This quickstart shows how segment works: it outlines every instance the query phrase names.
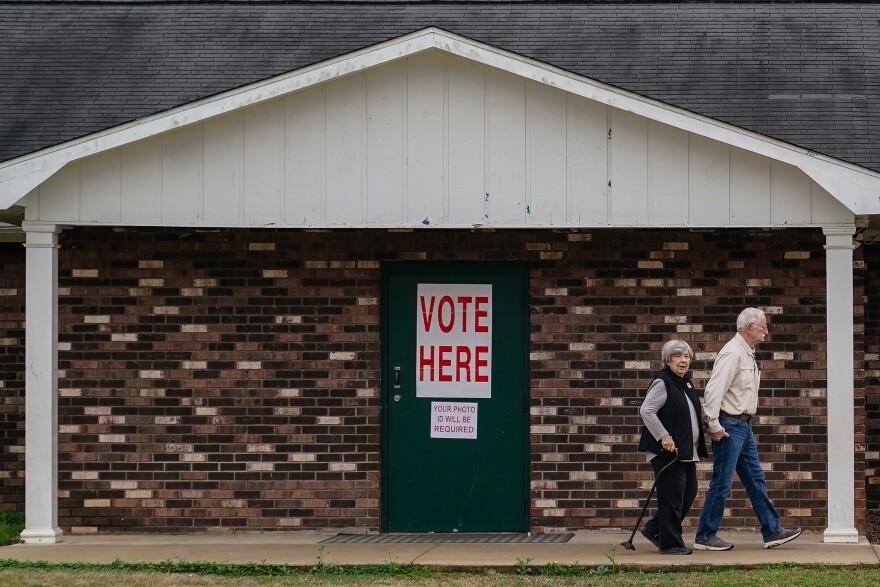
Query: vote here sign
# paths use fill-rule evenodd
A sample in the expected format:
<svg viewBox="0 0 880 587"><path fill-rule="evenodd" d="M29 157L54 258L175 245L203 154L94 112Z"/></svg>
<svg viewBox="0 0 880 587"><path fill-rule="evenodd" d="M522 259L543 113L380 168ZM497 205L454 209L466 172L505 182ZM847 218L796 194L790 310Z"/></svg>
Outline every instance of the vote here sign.
<svg viewBox="0 0 880 587"><path fill-rule="evenodd" d="M417 356L416 397L456 398L491 398L492 302L492 284L435 284L421 283L417 289Z"/></svg>

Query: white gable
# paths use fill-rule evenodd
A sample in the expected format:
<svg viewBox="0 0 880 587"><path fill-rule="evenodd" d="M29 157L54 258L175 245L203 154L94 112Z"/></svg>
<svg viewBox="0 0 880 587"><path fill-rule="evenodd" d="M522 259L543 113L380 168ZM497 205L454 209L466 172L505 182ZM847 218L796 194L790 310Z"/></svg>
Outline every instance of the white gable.
<svg viewBox="0 0 880 587"><path fill-rule="evenodd" d="M73 224L277 227L451 227L772 226L852 224L853 214L794 166L438 50L430 50L109 150L69 163L25 198L28 220Z"/></svg>
<svg viewBox="0 0 880 587"><path fill-rule="evenodd" d="M28 219L78 223L274 226L407 226L416 222L448 226L632 226L759 226L852 224L854 214L880 213L880 174L722 123L442 31L430 28L269 80L215 96L0 164L0 208L28 204ZM297 137L290 138L291 127L323 142L297 150ZM594 135L604 112L606 138L601 146ZM483 172L482 203L471 197ZM394 157L403 164L403 178L396 176ZM682 165L682 141L687 144L686 169ZM603 164L606 184L598 186ZM670 219L670 196L677 210ZM227 222L237 207L237 223ZM794 194L803 201L791 209Z"/></svg>

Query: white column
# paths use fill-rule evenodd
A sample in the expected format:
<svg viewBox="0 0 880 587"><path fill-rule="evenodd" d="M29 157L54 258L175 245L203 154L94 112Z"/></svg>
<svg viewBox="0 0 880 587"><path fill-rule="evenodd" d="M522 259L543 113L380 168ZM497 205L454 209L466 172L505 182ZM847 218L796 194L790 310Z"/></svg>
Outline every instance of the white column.
<svg viewBox="0 0 880 587"><path fill-rule="evenodd" d="M26 345L25 498L25 529L20 536L26 544L48 544L58 542L62 533L58 526L57 419L57 395L58 285L58 235L61 229L55 225L24 222L22 226L26 233Z"/></svg>
<svg viewBox="0 0 880 587"><path fill-rule="evenodd" d="M828 492L827 497L828 525L824 533L824 542L858 542L858 533L854 524L854 461L855 457L854 434L854 340L853 317L854 311L853 274L854 226L823 228L826 237L827 339L827 432Z"/></svg>

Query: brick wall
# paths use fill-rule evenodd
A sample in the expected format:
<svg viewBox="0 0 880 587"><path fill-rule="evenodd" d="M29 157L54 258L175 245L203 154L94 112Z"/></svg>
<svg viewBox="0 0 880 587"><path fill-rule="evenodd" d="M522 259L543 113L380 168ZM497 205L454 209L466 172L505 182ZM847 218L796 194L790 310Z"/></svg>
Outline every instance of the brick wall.
<svg viewBox="0 0 880 587"><path fill-rule="evenodd" d="M642 455L631 450L640 429L637 409L653 371L659 367L659 351L665 341L676 336L689 342L696 353L695 378L700 389L708 379L714 355L733 334L736 315L747 304L765 308L770 326L769 340L758 348L757 356L763 371L761 401L755 430L771 496L785 524L823 529L826 515L825 306L823 237L819 231L676 233L661 231L616 232L572 235L567 242L546 243L546 254L557 262L538 264L532 274L532 303L537 311L532 324L533 423L546 425L534 436L533 485L540 506L532 510L537 527L619 527L631 524L654 479ZM742 487L735 482L724 527L755 527L756 522ZM856 410L860 414L864 404L861 330L856 334ZM700 492L687 526L695 526L711 470L711 461L699 464ZM857 479L863 479L864 424L857 419ZM864 485L857 484L857 525L864 527ZM863 307L857 303L856 318L859 322ZM861 300L861 286L857 283L856 299Z"/></svg>
<svg viewBox="0 0 880 587"><path fill-rule="evenodd" d="M140 531L164 532L357 527L378 530L380 511L380 261L393 259L526 260L531 266L531 428L532 526L535 531L631 525L653 480L649 466L634 448L640 426L637 409L650 378L659 365L659 349L671 336L686 339L696 351L695 379L703 387L715 353L732 334L734 317L747 304L767 308L771 338L757 351L764 373L760 418L755 426L772 497L786 524L822 529L825 524L825 491L824 238L819 230L689 232L652 230L566 231L171 231L78 229L62 233L60 257L60 524L73 533ZM741 488L735 484L725 528L757 526ZM689 524L694 525L711 468L708 461L700 465L701 491ZM856 386L857 411L865 409L861 370ZM862 445L857 456L857 478L864 474ZM857 420L857 442L864 442L863 420ZM858 332L856 359L861 369L862 341ZM864 506L864 486L857 486L857 502ZM858 525L864 526L864 507L857 507Z"/></svg>
<svg viewBox="0 0 880 587"><path fill-rule="evenodd" d="M24 374L24 345L25 319L24 308L25 250L21 243L0 243L0 398L0 448L0 511L9 510L23 511L24 503Z"/></svg>

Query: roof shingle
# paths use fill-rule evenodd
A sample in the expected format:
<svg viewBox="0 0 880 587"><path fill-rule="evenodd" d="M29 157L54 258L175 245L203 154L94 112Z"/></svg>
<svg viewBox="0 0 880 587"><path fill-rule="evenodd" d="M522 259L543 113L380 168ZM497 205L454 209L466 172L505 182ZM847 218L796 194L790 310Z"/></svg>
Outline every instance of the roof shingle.
<svg viewBox="0 0 880 587"><path fill-rule="evenodd" d="M427 27L434 26L619 87L856 164L880 171L880 42L880 5L864 3L652 2L381 2L137 2L6 2L0 10L0 162L243 85L271 77Z"/></svg>

